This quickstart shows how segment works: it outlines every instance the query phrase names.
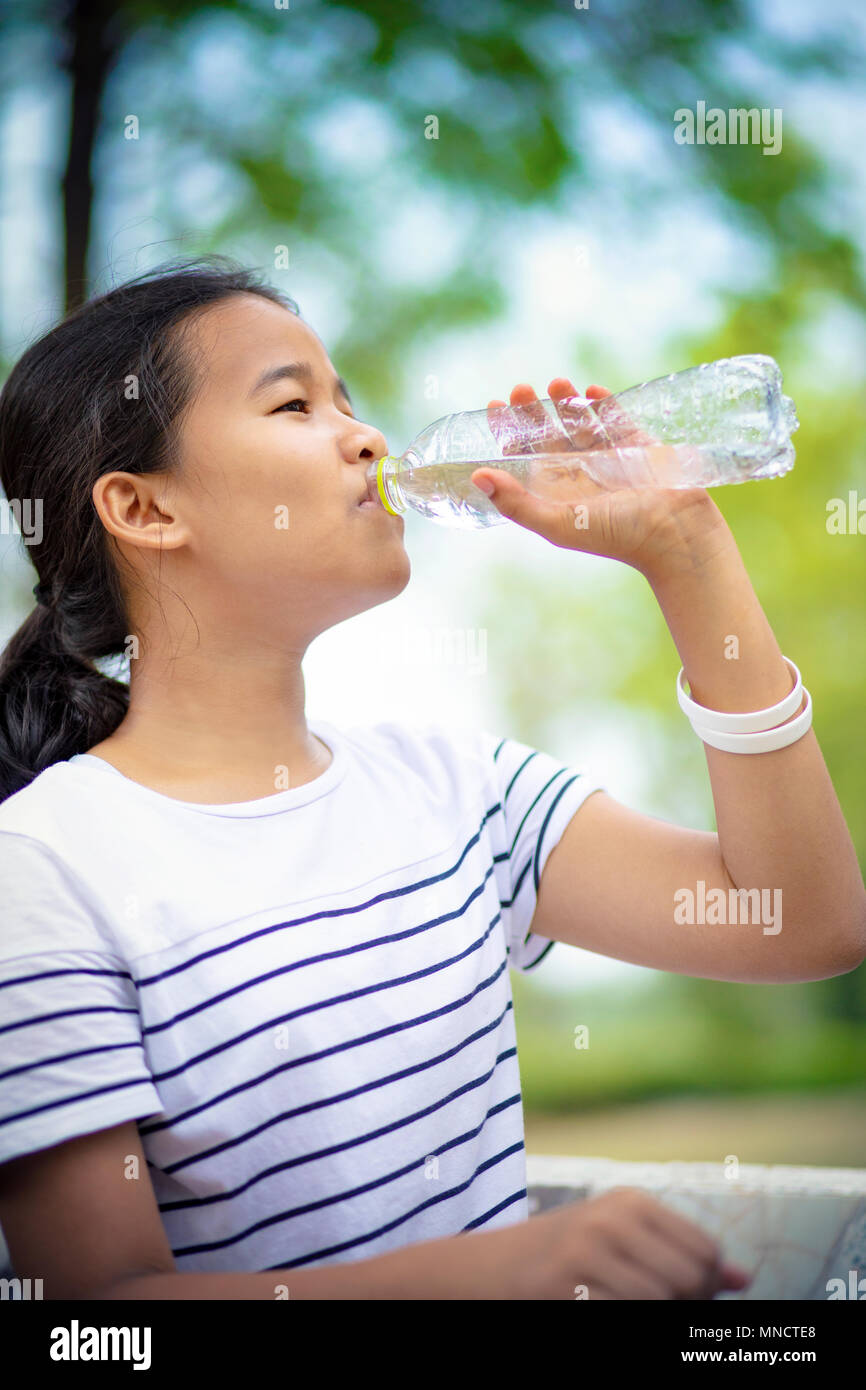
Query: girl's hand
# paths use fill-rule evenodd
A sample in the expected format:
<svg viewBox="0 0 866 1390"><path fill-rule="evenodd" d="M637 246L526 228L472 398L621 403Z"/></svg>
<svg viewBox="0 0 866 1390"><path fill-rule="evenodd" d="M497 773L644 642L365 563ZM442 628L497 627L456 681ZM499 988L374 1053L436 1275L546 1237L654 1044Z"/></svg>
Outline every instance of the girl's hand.
<svg viewBox="0 0 866 1390"><path fill-rule="evenodd" d="M496 487L490 498L501 514L559 546L620 560L647 574L662 566L700 563L702 555L716 549L721 531L728 530L721 514L704 488L622 487L611 489L594 482L575 462L564 479L570 501L558 501L534 495L505 470L485 465L471 475L475 485L487 479ZM528 452L520 437L520 430L503 400L489 401L490 425L508 455ZM528 407L541 424L550 419L531 386L519 383L511 392L510 405ZM622 447L654 444L623 415L613 423L613 439ZM580 394L569 379L557 378L550 382L548 394L557 404ZM534 452L558 452L568 447L560 437L545 445L534 444ZM606 388L590 385L585 396L594 402L612 394ZM598 436L587 429L586 452L600 448ZM612 434L611 419L605 418L605 431Z"/></svg>

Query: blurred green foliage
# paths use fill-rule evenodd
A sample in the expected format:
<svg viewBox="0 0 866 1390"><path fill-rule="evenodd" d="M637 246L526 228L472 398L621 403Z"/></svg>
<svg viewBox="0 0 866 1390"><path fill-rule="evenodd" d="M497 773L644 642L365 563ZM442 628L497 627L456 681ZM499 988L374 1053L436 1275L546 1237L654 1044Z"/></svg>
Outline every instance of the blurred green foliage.
<svg viewBox="0 0 866 1390"><path fill-rule="evenodd" d="M774 70L842 83L856 81L863 57L839 4L837 26L814 38L792 37L762 22L761 8L741 0L613 0L581 12L541 0L372 0L293 0L288 10L255 0L200 4L189 0L71 0L62 13L48 0L6 0L0 47L0 90L8 101L21 81L57 79L69 56L68 19L78 11L105 18L100 31L115 53L95 132L93 175L97 198L110 201L125 175L121 131L130 108L142 116L142 138L159 157L162 225L187 250L223 250L233 244L258 247L263 264L271 263L274 244L290 243L294 265L312 259L348 268L346 331L328 348L371 412L387 412L405 391L413 346L444 328L490 321L504 305L497 230L516 211L537 206L572 215L586 190L608 186L612 202L641 216L643 209L668 205L675 218L678 194L703 198L765 251L771 262L766 298L750 307L774 333L797 317L805 297L817 288L864 310L864 272L851 238L838 231L841 181L834 181L821 148L786 126L783 155L764 159L753 146L679 146L674 184L666 159L646 158L618 174L586 135L593 113L614 102L635 127L672 149L672 112L705 97L722 106L772 106ZM416 283L399 283L378 257L378 232L394 203L438 188L447 193L463 238L455 264ZM327 120L361 128L372 111L387 132L387 153L374 180L359 178L329 148ZM197 164L226 171L231 195L215 216L204 202L192 230L179 190ZM91 277L105 281L105 243L90 248ZM440 139L424 138L429 114L439 118ZM270 274L291 293L292 271ZM213 45L212 66L200 66L204 43Z"/></svg>
<svg viewBox="0 0 866 1390"><path fill-rule="evenodd" d="M514 979L521 1079L527 1108L550 1113L565 1113L672 1094L707 1096L720 1093L797 1092L862 1082L866 1065L866 1030L853 1021L830 1017L816 1020L807 992L818 986L714 986L701 997L691 987L712 983L667 977L662 1002L657 991L648 991L643 999L630 991L579 993L567 1001L534 991L528 980ZM574 1031L577 1021L588 1029L588 1045L576 1049Z"/></svg>

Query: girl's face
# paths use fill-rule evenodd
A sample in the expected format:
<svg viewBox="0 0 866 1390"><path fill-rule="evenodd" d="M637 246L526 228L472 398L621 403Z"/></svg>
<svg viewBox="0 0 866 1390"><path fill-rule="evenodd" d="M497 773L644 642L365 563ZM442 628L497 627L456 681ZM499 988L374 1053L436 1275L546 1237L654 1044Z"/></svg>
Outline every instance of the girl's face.
<svg viewBox="0 0 866 1390"><path fill-rule="evenodd" d="M176 587L184 598L218 600L220 616L266 632L279 641L305 644L332 625L399 594L410 580L410 564L403 542L403 521L379 505L360 507L368 495L365 475L368 464L388 452L384 435L355 417L343 386L319 338L292 312L255 294L243 294L212 307L186 326L201 384L182 424L180 468L170 477L171 512L180 522L183 543L174 549Z"/></svg>

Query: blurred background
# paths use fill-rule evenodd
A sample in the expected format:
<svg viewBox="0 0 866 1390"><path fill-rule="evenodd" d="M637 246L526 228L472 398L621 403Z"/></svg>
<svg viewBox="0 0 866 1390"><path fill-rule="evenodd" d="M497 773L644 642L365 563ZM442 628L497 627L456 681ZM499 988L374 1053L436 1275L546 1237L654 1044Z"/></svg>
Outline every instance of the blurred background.
<svg viewBox="0 0 866 1390"><path fill-rule="evenodd" d="M530 382L542 396L555 375L618 389L725 354L769 353L778 359L801 419L792 474L715 491L782 649L796 661L814 698L814 726L863 864L866 860L863 714L866 685L866 508L858 534L866 417L866 8L857 0L586 0L376 0L354 5L298 0L223 3L0 0L0 373L69 307L173 256L218 251L262 269L322 338L361 415L381 426L396 453L429 421ZM716 829L704 754L674 699L677 654L646 581L623 564L558 549L507 522L483 532L458 532L409 515L405 531L414 577L399 599L322 635L306 659L307 715L347 725L387 718L472 724L547 750L601 778L612 795L644 812L695 828ZM513 978L530 1151L630 1158L863 1165L866 1161L866 970L799 986L725 984L656 972L557 944L536 972ZM675 111L711 107L781 111L782 148L675 142ZM5 642L31 606L34 575L6 510L0 538L0 642ZM842 535L828 529L828 507L854 492L854 521ZM574 1047L579 1025L589 1028L589 1048Z"/></svg>

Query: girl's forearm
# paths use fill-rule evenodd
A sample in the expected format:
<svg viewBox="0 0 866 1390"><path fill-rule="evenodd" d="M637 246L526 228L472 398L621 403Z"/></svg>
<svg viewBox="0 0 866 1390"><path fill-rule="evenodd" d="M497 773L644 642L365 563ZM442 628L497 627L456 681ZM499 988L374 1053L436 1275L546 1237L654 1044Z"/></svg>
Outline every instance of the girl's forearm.
<svg viewBox="0 0 866 1390"><path fill-rule="evenodd" d="M728 871L736 887L781 890L782 920L786 943L826 960L838 956L841 967L856 965L866 949L866 892L856 853L813 728L797 741L780 750L750 755L728 753L705 744L721 852ZM792 677L756 595L733 536L714 506L705 530L683 546L672 549L651 567L642 569L661 608L681 660L693 700L723 712L753 711L775 704L791 691Z"/></svg>
<svg viewBox="0 0 866 1390"><path fill-rule="evenodd" d="M357 1300L450 1299L463 1300L513 1296L508 1289L509 1262L519 1270L518 1252L525 1244L529 1224L524 1222L493 1232L469 1232L416 1243L359 1261L259 1272L156 1272L130 1276L87 1295L94 1300Z"/></svg>

